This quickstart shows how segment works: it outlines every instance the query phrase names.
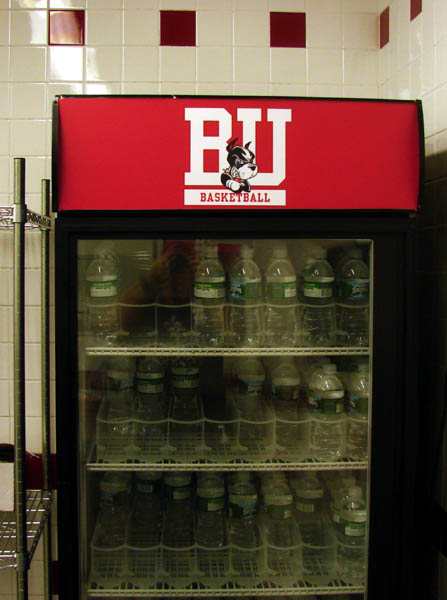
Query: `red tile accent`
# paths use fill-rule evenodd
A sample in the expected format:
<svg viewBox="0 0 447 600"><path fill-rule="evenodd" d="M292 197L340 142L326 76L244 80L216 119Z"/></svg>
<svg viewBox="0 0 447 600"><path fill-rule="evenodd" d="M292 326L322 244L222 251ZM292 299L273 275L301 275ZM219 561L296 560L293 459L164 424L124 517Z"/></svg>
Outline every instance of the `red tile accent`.
<svg viewBox="0 0 447 600"><path fill-rule="evenodd" d="M389 25L390 19L389 6L380 14L379 30L380 28L380 41L379 39L380 49L381 49L387 44L389 43Z"/></svg>
<svg viewBox="0 0 447 600"><path fill-rule="evenodd" d="M162 10L160 13L160 46L196 46L196 15L195 11L176 11Z"/></svg>
<svg viewBox="0 0 447 600"><path fill-rule="evenodd" d="M85 10L50 10L48 22L48 41L49 45L83 45L85 37L84 35L85 29Z"/></svg>
<svg viewBox="0 0 447 600"><path fill-rule="evenodd" d="M422 11L422 0L411 0L410 9L410 21L411 21L419 15Z"/></svg>
<svg viewBox="0 0 447 600"><path fill-rule="evenodd" d="M306 13L278 12L270 12L270 47L306 48Z"/></svg>

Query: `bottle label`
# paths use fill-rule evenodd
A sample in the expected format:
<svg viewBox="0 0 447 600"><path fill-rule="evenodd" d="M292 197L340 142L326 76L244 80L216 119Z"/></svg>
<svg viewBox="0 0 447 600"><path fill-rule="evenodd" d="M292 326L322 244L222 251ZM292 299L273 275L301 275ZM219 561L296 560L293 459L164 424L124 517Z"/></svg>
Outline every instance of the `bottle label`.
<svg viewBox="0 0 447 600"><path fill-rule="evenodd" d="M191 374L177 375L177 374L172 376L172 386L175 388L191 389L199 387L199 379L197 374Z"/></svg>
<svg viewBox="0 0 447 600"><path fill-rule="evenodd" d="M194 296L197 298L211 299L215 299L224 298L225 296L224 278L215 278L217 282L209 282L205 283L201 282L195 282L194 287Z"/></svg>
<svg viewBox="0 0 447 600"><path fill-rule="evenodd" d="M136 484L136 490L143 493L148 494L153 494L161 490L161 480L151 480L137 479Z"/></svg>
<svg viewBox="0 0 447 600"><path fill-rule="evenodd" d="M279 505L266 504L266 507L269 514L273 519L282 520L289 519L292 515L292 504L277 506Z"/></svg>
<svg viewBox="0 0 447 600"><path fill-rule="evenodd" d="M158 372L151 372L136 370L136 375L137 379L146 380L162 380L164 377L164 373Z"/></svg>
<svg viewBox="0 0 447 600"><path fill-rule="evenodd" d="M183 500L189 498L191 495L191 488L190 484L185 486L180 486L176 487L166 486L165 491L166 489L166 495L168 499L177 500Z"/></svg>
<svg viewBox="0 0 447 600"><path fill-rule="evenodd" d="M360 397L354 394L349 394L349 402L348 406L349 408L349 412L353 414L358 414L364 416L368 416L368 397Z"/></svg>
<svg viewBox="0 0 447 600"><path fill-rule="evenodd" d="M344 405L344 400L343 396L336 398L323 398L317 395L313 395L309 397L309 403L315 414L334 415L343 413Z"/></svg>
<svg viewBox="0 0 447 600"><path fill-rule="evenodd" d="M249 396L256 397L263 394L263 382L253 382L241 380L238 380L237 388L240 395Z"/></svg>
<svg viewBox="0 0 447 600"><path fill-rule="evenodd" d="M266 289L266 298L276 300L285 299L290 299L296 297L296 280L294 277L291 281L287 282L267 282Z"/></svg>
<svg viewBox="0 0 447 600"><path fill-rule="evenodd" d="M230 286L230 299L243 302L243 301L261 299L261 280L245 281L236 281L232 280Z"/></svg>
<svg viewBox="0 0 447 600"><path fill-rule="evenodd" d="M117 295L117 280L110 280L112 281L94 282L90 282L90 297L95 298L107 298L112 297Z"/></svg>
<svg viewBox="0 0 447 600"><path fill-rule="evenodd" d="M272 395L275 400L280 401L283 399L290 400L294 400L298 399L299 391L297 386L292 386L272 384Z"/></svg>
<svg viewBox="0 0 447 600"><path fill-rule="evenodd" d="M369 296L369 279L360 279L358 280L341 280L339 290L339 294L341 298L346 300L355 301L367 300Z"/></svg>
<svg viewBox="0 0 447 600"><path fill-rule="evenodd" d="M346 536L356 537L360 537L365 535L366 525L364 522L351 522L343 521L344 532Z"/></svg>
<svg viewBox="0 0 447 600"><path fill-rule="evenodd" d="M225 503L224 501L224 497L212 498L204 498L200 496L197 496L197 506L199 511L206 512L213 512L225 509L224 508Z"/></svg>
<svg viewBox="0 0 447 600"><path fill-rule="evenodd" d="M253 518L256 513L256 502L244 504L232 502L231 495L230 496L230 502L229 511L232 518L242 519L246 519Z"/></svg>
<svg viewBox="0 0 447 600"><path fill-rule="evenodd" d="M303 281L303 296L310 298L332 298L333 294L333 288L332 279L328 282L323 282Z"/></svg>
<svg viewBox="0 0 447 600"><path fill-rule="evenodd" d="M137 380L137 391L147 394L158 394L163 393L164 389L164 385L163 381L158 380L151 381L147 380L143 380L139 379L141 380Z"/></svg>
<svg viewBox="0 0 447 600"><path fill-rule="evenodd" d="M310 513L316 512L315 511L315 507L313 502L297 501L296 504L296 509L301 512Z"/></svg>

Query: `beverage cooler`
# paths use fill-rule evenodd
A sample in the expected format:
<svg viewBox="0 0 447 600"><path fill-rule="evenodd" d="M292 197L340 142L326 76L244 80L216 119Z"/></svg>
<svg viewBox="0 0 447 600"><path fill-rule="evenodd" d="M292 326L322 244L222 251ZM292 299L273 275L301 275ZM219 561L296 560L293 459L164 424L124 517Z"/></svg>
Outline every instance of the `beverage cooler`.
<svg viewBox="0 0 447 600"><path fill-rule="evenodd" d="M414 220L420 192L423 130L419 102L277 98L82 96L62 96L55 101L53 131L53 187L56 222L56 336L59 582L61 598L211 597L258 598L411 598L416 584L415 498L418 437Z"/></svg>

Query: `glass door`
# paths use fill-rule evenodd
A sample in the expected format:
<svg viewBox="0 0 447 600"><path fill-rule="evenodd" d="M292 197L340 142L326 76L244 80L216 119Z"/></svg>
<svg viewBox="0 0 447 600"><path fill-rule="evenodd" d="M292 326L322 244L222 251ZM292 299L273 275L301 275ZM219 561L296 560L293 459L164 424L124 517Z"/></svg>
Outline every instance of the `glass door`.
<svg viewBox="0 0 447 600"><path fill-rule="evenodd" d="M78 241L78 258L80 555L83 597L131 596L246 596L257 597L365 594L367 574L371 385L373 246L371 240L325 239L91 239Z"/></svg>

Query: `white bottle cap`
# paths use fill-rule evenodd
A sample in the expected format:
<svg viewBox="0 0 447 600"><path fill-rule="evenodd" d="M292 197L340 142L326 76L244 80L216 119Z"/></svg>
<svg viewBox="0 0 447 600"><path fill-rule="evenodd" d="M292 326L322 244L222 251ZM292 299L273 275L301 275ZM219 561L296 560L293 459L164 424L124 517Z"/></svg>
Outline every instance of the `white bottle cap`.
<svg viewBox="0 0 447 600"><path fill-rule="evenodd" d="M322 371L329 374L336 373L337 371L337 367L334 363L330 363L328 364L324 364L322 367Z"/></svg>
<svg viewBox="0 0 447 600"><path fill-rule="evenodd" d="M241 250L241 256L245 258L252 258L254 254L254 249L251 247L247 245L242 245Z"/></svg>
<svg viewBox="0 0 447 600"><path fill-rule="evenodd" d="M295 376L289 375L285 376L281 375L277 375L273 374L272 377L272 381L273 385L279 386L292 387L298 386L300 383L300 379L298 375L293 375Z"/></svg>
<svg viewBox="0 0 447 600"><path fill-rule="evenodd" d="M369 365L366 363L359 363L358 366L358 371L362 373L369 373Z"/></svg>
<svg viewBox="0 0 447 600"><path fill-rule="evenodd" d="M315 248L312 253L312 256L317 259L326 259L327 257L327 249L322 247L318 247L320 248Z"/></svg>
<svg viewBox="0 0 447 600"><path fill-rule="evenodd" d="M218 245L216 244L210 244L206 246L205 251L205 256L208 258L214 258L218 256Z"/></svg>
<svg viewBox="0 0 447 600"><path fill-rule="evenodd" d="M278 245L280 246L275 246L273 250L273 257L276 258L286 258L287 256L287 249L285 245Z"/></svg>

